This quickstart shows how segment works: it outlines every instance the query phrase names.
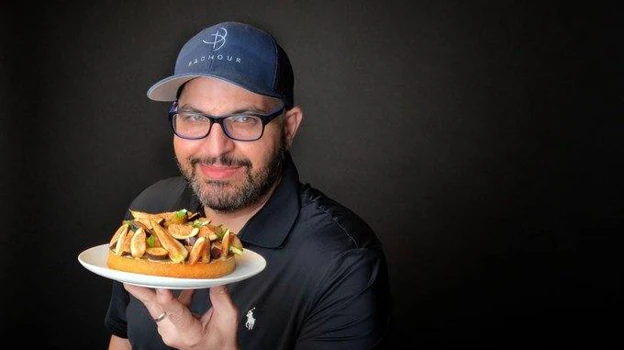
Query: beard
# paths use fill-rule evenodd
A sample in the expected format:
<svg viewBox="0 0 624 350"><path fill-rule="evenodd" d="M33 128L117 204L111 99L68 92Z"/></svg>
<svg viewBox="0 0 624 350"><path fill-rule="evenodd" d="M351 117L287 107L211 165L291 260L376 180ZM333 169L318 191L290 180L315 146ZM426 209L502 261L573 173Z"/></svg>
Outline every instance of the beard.
<svg viewBox="0 0 624 350"><path fill-rule="evenodd" d="M255 203L272 188L282 175L286 150L285 134L282 134L280 146L266 165L255 171L250 160L243 158L235 158L229 155L223 155L218 157L206 158L189 157L186 162L191 166L185 169L177 159L178 167L203 205L216 211L231 212L246 207ZM200 163L209 165L220 164L227 166L237 166L246 168L244 180L241 184L231 183L227 181L215 180L203 180L197 176L197 166Z"/></svg>

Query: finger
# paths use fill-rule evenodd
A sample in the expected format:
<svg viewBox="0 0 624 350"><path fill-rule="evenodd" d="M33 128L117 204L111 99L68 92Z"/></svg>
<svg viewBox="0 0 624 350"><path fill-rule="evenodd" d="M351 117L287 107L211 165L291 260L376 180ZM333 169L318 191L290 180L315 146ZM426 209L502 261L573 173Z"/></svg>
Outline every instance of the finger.
<svg viewBox="0 0 624 350"><path fill-rule="evenodd" d="M192 297L194 294L194 290L192 289L187 289L181 291L178 297L178 299L181 303L187 307L189 307L191 303L192 299Z"/></svg>
<svg viewBox="0 0 624 350"><path fill-rule="evenodd" d="M148 311L151 317L155 319L162 315L164 310L158 305L156 298L156 292L152 289L144 287L141 287L124 283L124 288L132 295L137 299L142 302Z"/></svg>
<svg viewBox="0 0 624 350"><path fill-rule="evenodd" d="M131 294L145 304L146 303L150 303L150 304L154 303L156 295L155 291L152 289L123 283L124 288Z"/></svg>
<svg viewBox="0 0 624 350"><path fill-rule="evenodd" d="M238 317L238 312L236 307L233 303L230 296L227 286L223 285L210 288L210 298L214 312L233 319Z"/></svg>
<svg viewBox="0 0 624 350"><path fill-rule="evenodd" d="M178 300L190 310L190 306L192 301L192 298L195 292L195 290L191 289L187 289L181 291L178 297ZM201 318L201 315L197 313L191 312L192 316L196 318Z"/></svg>
<svg viewBox="0 0 624 350"><path fill-rule="evenodd" d="M196 319L185 304L176 298L170 290L162 289L156 289L156 301L163 310L163 311L167 313L167 318L177 329L184 330L190 329L191 326Z"/></svg>
<svg viewBox="0 0 624 350"><path fill-rule="evenodd" d="M208 324L210 321L212 317L213 313L213 308L211 307L204 315L199 318L202 320L202 324Z"/></svg>

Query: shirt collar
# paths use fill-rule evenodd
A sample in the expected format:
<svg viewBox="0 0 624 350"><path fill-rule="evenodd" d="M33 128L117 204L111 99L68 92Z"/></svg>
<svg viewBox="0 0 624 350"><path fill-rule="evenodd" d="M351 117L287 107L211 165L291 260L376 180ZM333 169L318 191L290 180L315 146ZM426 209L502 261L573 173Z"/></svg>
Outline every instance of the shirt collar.
<svg viewBox="0 0 624 350"><path fill-rule="evenodd" d="M299 195L299 175L295 165L289 152L286 152L284 162L284 173L278 185L269 199L265 204L246 224L238 233L238 236L243 242L266 248L280 248L283 244L291 229L299 213L300 208ZM191 188L187 186L184 197L190 196L189 207L191 210L198 211L203 214L202 206L198 198L193 192Z"/></svg>
<svg viewBox="0 0 624 350"><path fill-rule="evenodd" d="M267 202L247 223L239 232L239 236L242 241L266 248L280 248L283 244L298 216L300 210L299 191L299 175L289 152L286 152L284 166L284 173L278 185Z"/></svg>

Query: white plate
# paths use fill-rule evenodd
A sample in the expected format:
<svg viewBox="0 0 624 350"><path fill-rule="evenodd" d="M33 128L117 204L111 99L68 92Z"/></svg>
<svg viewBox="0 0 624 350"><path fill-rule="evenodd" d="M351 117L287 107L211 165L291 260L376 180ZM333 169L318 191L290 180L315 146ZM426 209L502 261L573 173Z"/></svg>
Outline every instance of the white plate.
<svg viewBox="0 0 624 350"><path fill-rule="evenodd" d="M108 244L103 244L87 249L78 255L78 261L87 269L94 273L103 277L134 285L153 288L174 289L196 289L207 288L237 282L251 277L261 272L266 266L266 260L260 255L248 249L244 249L242 256L236 256L236 269L230 274L222 277L210 279L202 279L163 277L139 274L116 270L108 268L106 264L108 249Z"/></svg>

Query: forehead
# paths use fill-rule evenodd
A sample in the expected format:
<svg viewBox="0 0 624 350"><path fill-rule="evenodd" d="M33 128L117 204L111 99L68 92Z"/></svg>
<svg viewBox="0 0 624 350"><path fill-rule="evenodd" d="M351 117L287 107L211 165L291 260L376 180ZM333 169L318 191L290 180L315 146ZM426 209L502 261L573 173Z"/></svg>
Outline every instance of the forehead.
<svg viewBox="0 0 624 350"><path fill-rule="evenodd" d="M275 98L258 94L245 89L237 85L217 78L207 77L199 77L191 80L184 85L181 89L179 97L180 105L187 104L191 104L198 108L202 107L207 108L239 108L243 107L261 110L270 110L281 106L281 101Z"/></svg>

